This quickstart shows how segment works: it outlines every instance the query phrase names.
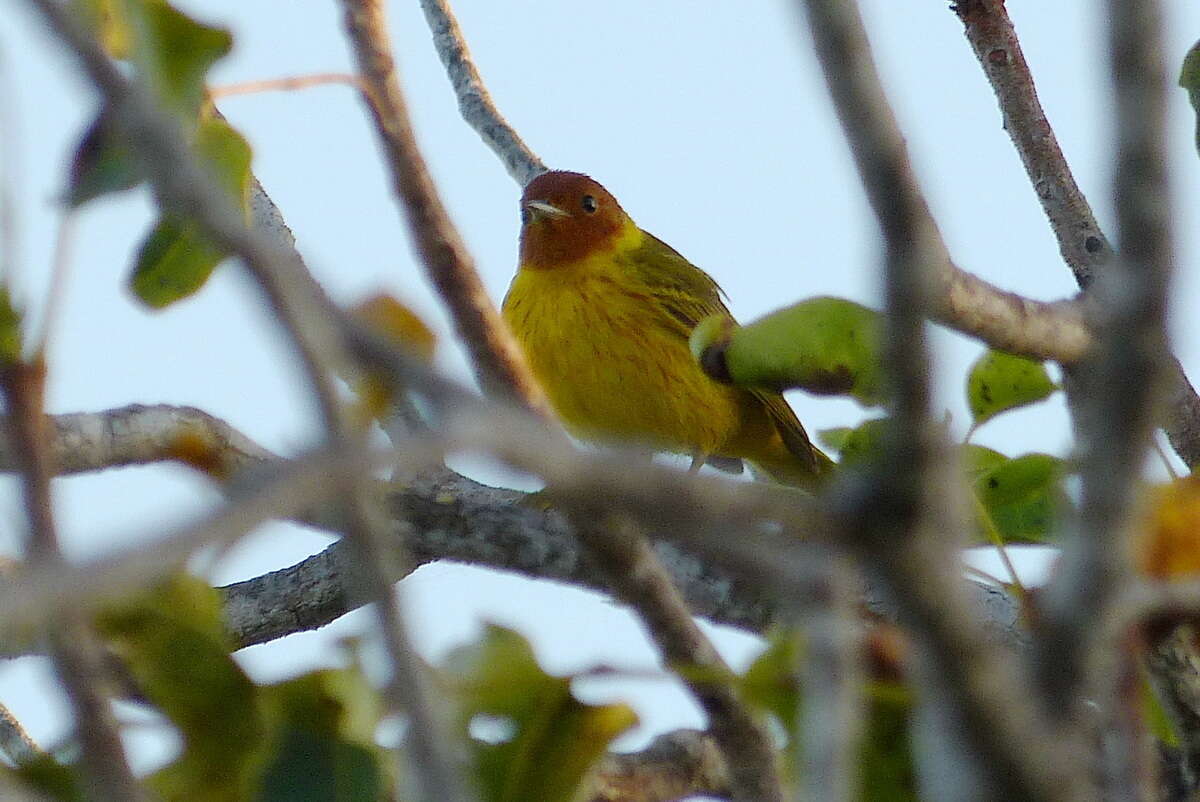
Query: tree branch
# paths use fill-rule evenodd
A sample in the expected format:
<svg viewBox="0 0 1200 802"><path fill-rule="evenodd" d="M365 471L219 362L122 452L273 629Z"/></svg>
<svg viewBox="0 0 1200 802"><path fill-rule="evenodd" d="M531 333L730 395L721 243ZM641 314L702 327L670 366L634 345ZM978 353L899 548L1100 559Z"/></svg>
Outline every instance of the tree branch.
<svg viewBox="0 0 1200 802"><path fill-rule="evenodd" d="M938 458L928 420L927 363L921 322L933 296L930 275L948 261L944 244L912 174L903 139L879 81L856 4L847 0L806 0L809 26L833 101L887 244L886 293L888 308L887 358L893 384L892 436L873 481L859 489L859 500L843 510L861 531L857 549L866 564L881 573L901 616L923 648L922 673L927 685L943 689L965 725L963 732L974 752L976 769L999 798L1056 800L1089 798L1078 744L1051 730L1037 709L1029 704L1022 675L1012 658L989 644L961 602L962 584L953 555L957 544L944 542L938 531L959 531L952 516L946 515L946 484L937 474Z"/></svg>
<svg viewBox="0 0 1200 802"><path fill-rule="evenodd" d="M1165 154L1167 79L1162 54L1160 9L1152 0L1137 3L1111 2L1108 7L1110 63L1116 101L1117 165L1113 189L1121 244L1119 256L1094 278L1091 293L1095 296L1097 341L1094 356L1076 367L1072 377L1082 488L1078 530L1065 549L1062 573L1046 593L1045 623L1036 643L1043 689L1055 715L1065 718L1080 717L1085 700L1096 701L1108 716L1123 702L1114 696L1113 680L1097 681L1099 627L1130 575L1129 538L1138 499L1136 484L1150 440L1165 366L1167 293L1172 262L1171 213Z"/></svg>
<svg viewBox="0 0 1200 802"><path fill-rule="evenodd" d="M365 102L370 110L393 178L393 187L404 210L410 232L428 276L452 315L457 333L467 349L481 387L487 395L509 399L548 414L543 394L526 366L524 357L483 285L464 243L442 204L414 138L404 98L397 79L381 3L376 0L345 0L347 28L353 43Z"/></svg>
<svg viewBox="0 0 1200 802"><path fill-rule="evenodd" d="M731 793L727 767L711 735L697 730L679 730L656 737L646 749L635 753L610 753L594 768L588 792L581 798L591 802L667 802L697 795L709 795L728 798Z"/></svg>
<svg viewBox="0 0 1200 802"><path fill-rule="evenodd" d="M1098 224L1087 200L1077 185L1038 98L1034 82L1003 0L960 0L953 7L963 23L966 36L999 101L1004 129L1008 132L1047 217L1064 259L1082 288L1089 288L1093 280L1113 258L1113 249ZM1160 424L1176 452L1189 467L1200 464L1200 399L1177 360L1170 358L1164 396L1165 406Z"/></svg>
<svg viewBox="0 0 1200 802"><path fill-rule="evenodd" d="M458 101L461 115L501 160L514 180L523 187L532 179L547 169L543 162L534 154L498 111L474 64L462 32L446 0L421 0L421 5L433 37L434 46L445 68Z"/></svg>

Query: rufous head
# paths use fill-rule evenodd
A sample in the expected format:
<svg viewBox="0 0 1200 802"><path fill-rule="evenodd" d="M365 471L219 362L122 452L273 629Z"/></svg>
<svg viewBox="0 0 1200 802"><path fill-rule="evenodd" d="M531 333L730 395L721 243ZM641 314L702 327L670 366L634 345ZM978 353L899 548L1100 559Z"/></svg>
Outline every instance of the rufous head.
<svg viewBox="0 0 1200 802"><path fill-rule="evenodd" d="M634 225L616 200L605 188L587 175L564 171L551 171L537 176L526 186L521 199L520 265L524 268L551 269L575 262L610 245L625 228Z"/></svg>

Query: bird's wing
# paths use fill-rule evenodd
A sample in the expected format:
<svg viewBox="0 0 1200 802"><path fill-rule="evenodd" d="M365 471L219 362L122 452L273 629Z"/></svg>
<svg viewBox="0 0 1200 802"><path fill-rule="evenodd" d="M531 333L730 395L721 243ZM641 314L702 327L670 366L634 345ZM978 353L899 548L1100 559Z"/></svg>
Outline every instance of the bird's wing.
<svg viewBox="0 0 1200 802"><path fill-rule="evenodd" d="M680 334L687 339L697 324L706 317L716 314L731 315L722 298L722 292L718 284L706 273L693 265L671 247L647 232L643 244L628 254L627 265L633 276L680 326Z"/></svg>
<svg viewBox="0 0 1200 802"><path fill-rule="evenodd" d="M647 232L643 245L630 254L629 266L639 281L680 326L680 335L686 339L701 320L716 313L732 317L722 298L722 291L714 279L688 261L671 247ZM748 390L763 406L790 452L817 471L818 465L817 452L793 410L779 393L767 390Z"/></svg>

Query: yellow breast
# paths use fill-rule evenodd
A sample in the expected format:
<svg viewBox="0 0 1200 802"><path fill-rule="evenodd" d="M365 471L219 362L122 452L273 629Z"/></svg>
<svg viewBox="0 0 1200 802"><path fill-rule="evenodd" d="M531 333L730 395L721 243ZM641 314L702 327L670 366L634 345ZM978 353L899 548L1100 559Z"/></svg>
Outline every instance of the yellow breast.
<svg viewBox="0 0 1200 802"><path fill-rule="evenodd" d="M524 349L532 369L561 419L576 435L589 440L638 442L675 452L717 454L742 424L744 400L741 393L716 383L703 374L667 312L636 285L612 258L592 256L578 262L549 270L519 269L503 305L503 315Z"/></svg>

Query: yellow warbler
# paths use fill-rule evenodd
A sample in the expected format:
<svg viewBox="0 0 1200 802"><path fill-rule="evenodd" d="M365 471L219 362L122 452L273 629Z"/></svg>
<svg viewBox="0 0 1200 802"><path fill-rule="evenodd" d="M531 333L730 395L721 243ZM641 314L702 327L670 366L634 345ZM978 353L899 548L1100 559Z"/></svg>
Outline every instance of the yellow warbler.
<svg viewBox="0 0 1200 802"><path fill-rule="evenodd" d="M527 185L521 200L520 266L503 303L503 313L558 415L572 432L585 440L647 444L653 449L693 455L693 468L710 458L744 458L778 481L804 486L814 486L830 469L832 462L812 445L797 417L779 393L726 386L705 375L690 353L688 339L697 322L713 314L730 315L717 282L660 240L639 228L606 189L586 175L555 170L538 176Z"/></svg>

